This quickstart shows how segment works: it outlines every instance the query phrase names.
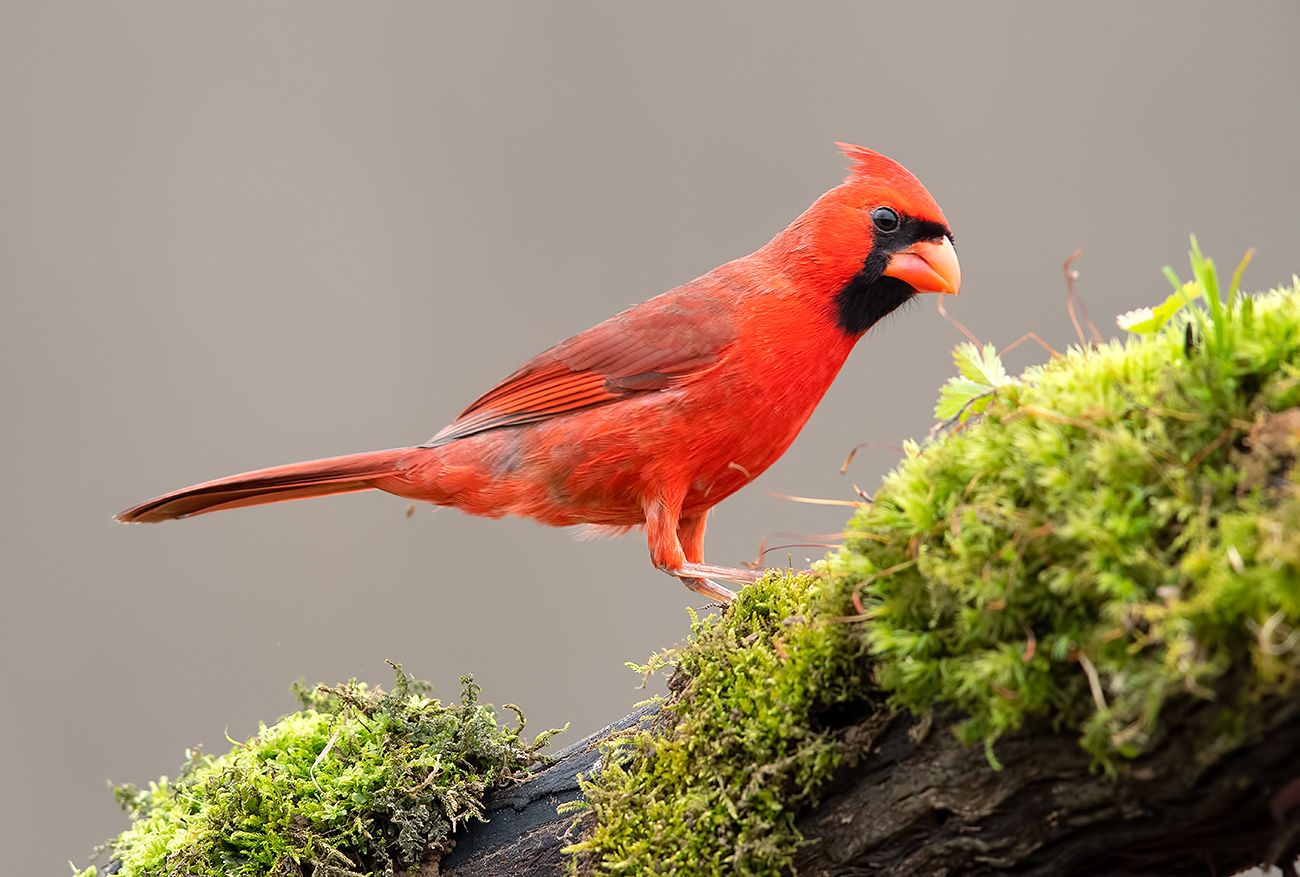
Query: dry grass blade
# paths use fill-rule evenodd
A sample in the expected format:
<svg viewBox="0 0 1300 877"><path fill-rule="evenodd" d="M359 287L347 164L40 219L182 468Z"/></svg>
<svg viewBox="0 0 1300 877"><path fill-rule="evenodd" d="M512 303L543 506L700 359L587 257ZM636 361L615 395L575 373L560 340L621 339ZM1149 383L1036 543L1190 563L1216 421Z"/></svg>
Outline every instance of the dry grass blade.
<svg viewBox="0 0 1300 877"><path fill-rule="evenodd" d="M855 500L846 500L806 497L786 494L774 491L768 491L769 495L779 499L806 504L849 507L854 508L862 508L869 504Z"/></svg>
<svg viewBox="0 0 1300 877"><path fill-rule="evenodd" d="M937 310L941 317L942 317L952 325L972 343L979 347L983 346L981 341L966 327L959 321L947 313L944 301L944 296L937 296Z"/></svg>
<svg viewBox="0 0 1300 877"><path fill-rule="evenodd" d="M1076 282L1080 275L1073 265L1082 255L1082 250L1076 250L1064 261L1062 266L1067 286L1067 309L1081 346L1085 348L1103 343L1104 339L1099 330L1089 317L1086 306L1076 290ZM1083 319L1092 335L1091 344L1085 334L1079 318L1079 312L1082 312Z"/></svg>
<svg viewBox="0 0 1300 877"><path fill-rule="evenodd" d="M903 446L893 444L869 441L860 443L852 448L845 459L840 468L840 474L846 474L858 451L868 448L881 448L895 451L901 454L904 450Z"/></svg>
<svg viewBox="0 0 1300 877"><path fill-rule="evenodd" d="M1018 339L1000 350L998 354L1000 357L1005 355L1027 341L1033 341L1040 345L1053 359L1060 359L1060 354L1048 344L1036 333L1031 331L1024 334Z"/></svg>

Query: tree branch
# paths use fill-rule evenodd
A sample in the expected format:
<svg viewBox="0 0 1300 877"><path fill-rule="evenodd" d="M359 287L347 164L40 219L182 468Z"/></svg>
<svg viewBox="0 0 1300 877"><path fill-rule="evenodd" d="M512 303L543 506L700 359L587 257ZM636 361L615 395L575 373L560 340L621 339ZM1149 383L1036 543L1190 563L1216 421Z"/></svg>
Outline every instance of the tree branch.
<svg viewBox="0 0 1300 877"><path fill-rule="evenodd" d="M847 759L816 810L802 818L801 829L809 841L796 862L801 877L852 877L856 875L981 874L1225 874L1266 861L1291 863L1300 852L1300 823L1293 812L1285 825L1270 815L1270 802L1300 775L1300 700L1276 698L1251 707L1249 729L1230 753L1212 743L1224 735L1223 710L1214 703L1189 697L1162 712L1162 734L1143 757L1127 765L1118 778L1093 769L1076 740L1041 728L1006 737L996 747L1004 769L991 769L982 749L960 744L951 732L952 717L891 714L876 704L865 704L839 733ZM560 752L555 764L530 781L498 792L489 801L489 822L464 829L451 856L419 873L421 877L539 877L562 874L568 858L559 851L581 834L582 823L556 813L558 804L580 798L576 776L595 769L598 742L652 712L643 710Z"/></svg>

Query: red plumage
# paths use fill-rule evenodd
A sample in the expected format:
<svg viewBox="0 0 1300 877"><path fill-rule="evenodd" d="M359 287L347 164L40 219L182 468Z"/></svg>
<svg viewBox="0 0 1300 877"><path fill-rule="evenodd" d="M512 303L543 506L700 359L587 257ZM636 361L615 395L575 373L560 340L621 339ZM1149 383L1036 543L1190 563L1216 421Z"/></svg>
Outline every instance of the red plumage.
<svg viewBox="0 0 1300 877"><path fill-rule="evenodd" d="M152 522L230 508L374 488L482 516L521 515L552 525L646 526L652 562L702 593L725 600L731 593L708 580L707 575L744 581L751 574L703 565L704 521L709 509L759 475L791 445L866 327L917 292L957 292L959 276L947 221L927 190L903 166L869 149L840 144L853 163L849 175L761 249L630 309L545 351L481 397L424 445L306 462L237 475L172 492L118 514L124 522Z"/></svg>

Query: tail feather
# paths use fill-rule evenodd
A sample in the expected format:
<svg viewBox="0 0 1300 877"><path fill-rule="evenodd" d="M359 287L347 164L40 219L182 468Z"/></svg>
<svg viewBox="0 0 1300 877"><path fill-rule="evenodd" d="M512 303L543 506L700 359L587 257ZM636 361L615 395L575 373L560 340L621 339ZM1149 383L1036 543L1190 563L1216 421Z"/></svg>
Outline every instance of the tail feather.
<svg viewBox="0 0 1300 877"><path fill-rule="evenodd" d="M184 488L147 501L117 514L114 519L126 523L150 523L193 516L214 511L372 489L371 479L393 474L401 460L410 454L412 449L400 448L303 462L242 473Z"/></svg>

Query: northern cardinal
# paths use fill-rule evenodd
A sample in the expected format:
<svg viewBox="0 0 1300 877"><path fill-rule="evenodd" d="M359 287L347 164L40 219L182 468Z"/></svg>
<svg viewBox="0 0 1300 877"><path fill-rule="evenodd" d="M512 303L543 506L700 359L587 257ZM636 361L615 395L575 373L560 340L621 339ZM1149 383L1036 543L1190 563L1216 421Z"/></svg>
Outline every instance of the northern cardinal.
<svg viewBox="0 0 1300 877"><path fill-rule="evenodd" d="M704 564L703 541L708 510L758 476L785 452L818 404L858 339L873 325L919 293L958 293L960 276L949 225L928 190L902 165L865 147L838 144L852 163L848 175L762 248L655 298L635 306L537 355L471 405L424 444L261 469L191 486L142 503L115 516L122 522L154 522L238 507L372 489L486 516L521 515L555 526L586 524L619 530L645 526L652 563L699 593L726 603L735 595L713 579L746 583L757 573Z"/></svg>

